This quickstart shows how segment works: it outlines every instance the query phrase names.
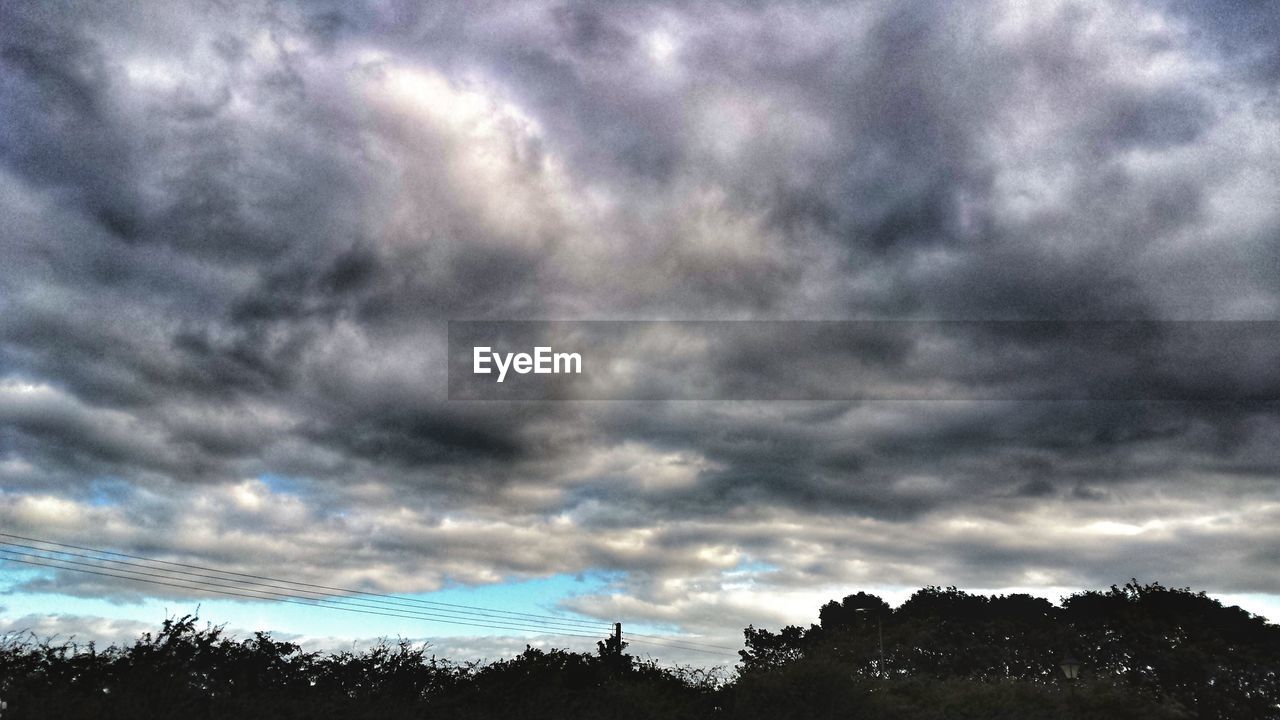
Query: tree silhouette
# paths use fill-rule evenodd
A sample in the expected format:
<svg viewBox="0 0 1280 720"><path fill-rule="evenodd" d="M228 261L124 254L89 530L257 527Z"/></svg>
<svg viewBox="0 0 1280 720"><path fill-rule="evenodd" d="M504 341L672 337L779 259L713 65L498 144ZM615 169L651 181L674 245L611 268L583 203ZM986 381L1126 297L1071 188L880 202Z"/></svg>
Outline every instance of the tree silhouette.
<svg viewBox="0 0 1280 720"><path fill-rule="evenodd" d="M10 703L4 720L31 718L184 718L530 718L653 718L800 719L1087 718L1280 720L1280 626L1196 592L1136 582L1072 595L1059 606L1029 595L979 596L951 588L923 587L896 609L871 594L857 593L821 606L817 624L779 629L747 628L735 678L633 658L616 636L601 641L595 654L529 647L514 659L456 664L430 655L427 646L383 641L361 651L317 654L259 632L241 641L190 616L170 619L130 645L106 648L13 635L0 640L0 696ZM1074 693L1066 693L1058 664L1067 649L1081 660L1085 669ZM883 622L886 665L878 664L878 625Z"/></svg>

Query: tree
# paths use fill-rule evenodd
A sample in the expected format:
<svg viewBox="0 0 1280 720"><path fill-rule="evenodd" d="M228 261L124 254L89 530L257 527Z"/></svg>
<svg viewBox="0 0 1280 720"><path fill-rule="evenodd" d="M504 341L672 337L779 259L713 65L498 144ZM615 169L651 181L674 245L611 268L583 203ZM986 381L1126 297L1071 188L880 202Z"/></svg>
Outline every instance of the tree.
<svg viewBox="0 0 1280 720"><path fill-rule="evenodd" d="M799 659L804 655L806 631L798 626L787 626L776 634L764 629L757 629L749 625L744 631L745 649L738 652L741 660L740 673L751 673L773 670Z"/></svg>
<svg viewBox="0 0 1280 720"><path fill-rule="evenodd" d="M1106 592L1086 591L1064 600L1064 620L1080 640L1079 656L1097 674L1112 677L1153 696L1176 698L1201 718L1280 718L1280 627L1237 607L1228 607L1200 592L1167 588L1157 583L1143 585L1134 580L1121 587L1113 586Z"/></svg>

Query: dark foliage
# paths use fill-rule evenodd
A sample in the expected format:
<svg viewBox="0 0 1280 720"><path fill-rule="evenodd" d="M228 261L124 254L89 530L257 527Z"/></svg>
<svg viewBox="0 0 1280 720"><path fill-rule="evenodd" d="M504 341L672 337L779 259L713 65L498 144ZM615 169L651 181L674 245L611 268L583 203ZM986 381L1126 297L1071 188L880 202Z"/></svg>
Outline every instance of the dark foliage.
<svg viewBox="0 0 1280 720"><path fill-rule="evenodd" d="M1059 663L1068 653L1081 661L1085 669L1077 690L1082 709L1089 702L1144 702L1162 712L1215 720L1280 719L1280 627L1237 607L1227 607L1202 593L1133 581L1122 587L1077 593L1056 607L1044 599L1024 595L980 596L949 588L923 588L894 610L878 598L860 593L823 606L818 626L784 628L776 633L748 627L742 656L740 687L747 681L775 683L786 673L800 673L813 682L822 676L824 667L852 669L857 676L895 687L949 687L945 697L967 697L979 704L1001 696L1010 703L1061 687ZM1117 706L1112 710L1125 717L1145 717L1137 706L1122 710ZM1052 693L1036 706L1053 706ZM983 709L975 717L1001 717ZM1030 705L1019 716L1032 717ZM840 692L854 692L845 682ZM921 712L909 717L933 717Z"/></svg>
<svg viewBox="0 0 1280 720"><path fill-rule="evenodd" d="M713 671L663 667L631 657L614 637L600 643L596 654L528 648L516 658L485 664L456 664L429 655L425 646L385 642L362 652L310 653L260 632L247 639L228 638L220 627L198 625L194 617L173 618L132 644L105 649L13 635L0 644L0 695L11 704L4 718L202 719L207 718L675 718L797 719L826 718L908 719L993 718L1280 719L1277 667L1280 627L1194 592L1133 583L1106 591L1079 593L1057 607L1042 599L1022 595L983 597L948 588L924 588L895 610L875 596L859 593L821 607L818 625L770 631L748 627L737 676L730 681ZM1086 670L1073 686L1062 680L1058 665L1065 652L1079 657Z"/></svg>

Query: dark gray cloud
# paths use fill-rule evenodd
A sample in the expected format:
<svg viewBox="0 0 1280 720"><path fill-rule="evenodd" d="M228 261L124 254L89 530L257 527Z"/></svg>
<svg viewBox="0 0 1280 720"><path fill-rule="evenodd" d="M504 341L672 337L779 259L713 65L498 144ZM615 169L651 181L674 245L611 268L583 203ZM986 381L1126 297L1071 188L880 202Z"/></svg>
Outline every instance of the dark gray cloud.
<svg viewBox="0 0 1280 720"><path fill-rule="evenodd" d="M602 617L621 611L714 634L778 612L764 597L805 603L838 586L954 583L990 587L1041 587L1118 582L1134 575L1220 591L1279 593L1274 517L1280 422L1274 403L1219 401L1272 390L1265 346L1223 370L1213 350L1152 380L1197 402L460 403L445 400L445 321L456 319L836 319L1277 320L1280 307L1280 157L1276 129L1274 4L1113 1L1024 8L1019 3L695 4L669 3L359 4L6 3L0 11L0 511L5 527L314 580L411 590L559 573L620 571L620 594L579 599ZM1069 336L1028 340L1018 373L900 337L867 349L885 369L923 356L965 382L1053 392L1159 343L1150 337L1099 354ZM716 383L823 382L824 365L796 370L746 356L705 369ZM61 575L49 582L66 593L131 595L120 585ZM980 343L992 326L974 325L959 343Z"/></svg>

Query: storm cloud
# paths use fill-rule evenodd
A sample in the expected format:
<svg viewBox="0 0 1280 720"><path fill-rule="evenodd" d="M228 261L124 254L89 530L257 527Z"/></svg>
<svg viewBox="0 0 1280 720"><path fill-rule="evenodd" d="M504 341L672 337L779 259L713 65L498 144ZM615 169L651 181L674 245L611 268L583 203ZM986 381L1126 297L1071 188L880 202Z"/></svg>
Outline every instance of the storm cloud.
<svg viewBox="0 0 1280 720"><path fill-rule="evenodd" d="M1201 362L1164 370L1181 402L1066 400L1039 373L932 355L973 383L1019 382L1021 398L928 401L470 403L446 399L448 320L971 320L961 340L980 344L992 321L1280 321L1280 105L1274 4L1111 2L1013 2L701 3L4 3L0 22L0 525L18 532L303 580L407 592L601 570L617 578L612 593L573 599L576 609L607 620L624 615L718 637L783 618L770 598L873 586L1055 587L1120 583L1132 576L1218 592L1280 594L1280 420L1266 346L1226 378L1210 349ZM129 600L137 587L58 572L25 588ZM1068 352L1079 378L1105 372L1116 358L1055 335L1036 341L1047 356ZM763 382L783 369L727 363L705 369L721 382ZM911 357L910 338L873 347L884 368Z"/></svg>

